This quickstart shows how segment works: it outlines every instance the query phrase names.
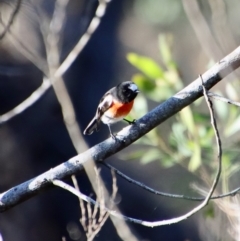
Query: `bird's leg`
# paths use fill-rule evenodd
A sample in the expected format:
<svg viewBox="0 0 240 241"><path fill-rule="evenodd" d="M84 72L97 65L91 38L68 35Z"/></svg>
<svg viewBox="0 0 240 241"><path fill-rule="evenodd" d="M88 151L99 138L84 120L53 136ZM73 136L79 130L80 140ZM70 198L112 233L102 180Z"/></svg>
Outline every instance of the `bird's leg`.
<svg viewBox="0 0 240 241"><path fill-rule="evenodd" d="M124 118L123 120L125 121L130 125L134 124L136 121L136 119L135 119L132 121L130 121Z"/></svg>
<svg viewBox="0 0 240 241"><path fill-rule="evenodd" d="M110 126L110 124L107 124L109 129L110 134L112 138L112 139L117 140L116 136L112 133Z"/></svg>

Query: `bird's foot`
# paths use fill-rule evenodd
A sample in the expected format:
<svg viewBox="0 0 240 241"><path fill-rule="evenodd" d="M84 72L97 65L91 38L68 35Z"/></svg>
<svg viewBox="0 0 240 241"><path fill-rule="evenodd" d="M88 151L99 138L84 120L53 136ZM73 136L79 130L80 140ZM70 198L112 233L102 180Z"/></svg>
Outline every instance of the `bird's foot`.
<svg viewBox="0 0 240 241"><path fill-rule="evenodd" d="M123 120L125 121L130 125L134 124L136 121L136 119L135 119L132 121L130 121L124 118Z"/></svg>

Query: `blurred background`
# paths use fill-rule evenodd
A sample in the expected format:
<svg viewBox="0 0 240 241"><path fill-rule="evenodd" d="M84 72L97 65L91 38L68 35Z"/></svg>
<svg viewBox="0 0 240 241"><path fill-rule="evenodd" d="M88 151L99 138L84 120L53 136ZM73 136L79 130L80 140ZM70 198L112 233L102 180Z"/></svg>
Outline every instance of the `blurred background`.
<svg viewBox="0 0 240 241"><path fill-rule="evenodd" d="M63 77L76 113L76 119L82 131L94 115L100 98L111 87L122 81L132 80L137 83L141 91L136 100L134 109L128 118L137 119L187 85L239 45L240 39L240 29L239 0L112 0L109 4L99 26L87 45L66 72ZM131 177L161 191L194 196L204 195L210 186L217 168L216 147L205 102L199 100L118 154L105 161L109 163ZM42 84L44 74L47 70L46 32L42 28L50 23L56 5L54 0L0 0L0 115L8 112L27 98ZM2 192L42 173L76 155L76 151L69 136L63 120L63 114L54 92L51 87L37 102L20 114L0 124L0 191ZM0 232L4 241L49 240L86 240L84 232L79 222L81 215L77 198L62 189L54 188L39 195L5 212L0 214ZM237 196L210 203L205 209L189 219L178 224L153 228L127 223L136 239L142 241L175 240L240 240L239 213L239 198ZM185 200L164 198L147 192L117 176L118 194L118 206L124 215L150 221L169 219L180 215L195 207L198 203ZM223 145L223 174L215 194L226 192L239 186L239 137L240 121L238 108L219 102L214 102ZM84 33L95 14L98 4L97 0L66 0L65 21L57 43L60 50L60 64L64 60ZM214 87L213 91L235 101L239 101L239 72L236 71ZM121 240L109 219L94 240ZM107 127L102 125L100 131L84 138L88 145L93 146L110 136ZM88 195L94 195L86 173L82 171L77 176L81 191ZM110 170L100 165L103 181L110 191L112 179ZM120 122L112 127L116 132L126 125ZM5 30L16 8L18 10L6 32Z"/></svg>

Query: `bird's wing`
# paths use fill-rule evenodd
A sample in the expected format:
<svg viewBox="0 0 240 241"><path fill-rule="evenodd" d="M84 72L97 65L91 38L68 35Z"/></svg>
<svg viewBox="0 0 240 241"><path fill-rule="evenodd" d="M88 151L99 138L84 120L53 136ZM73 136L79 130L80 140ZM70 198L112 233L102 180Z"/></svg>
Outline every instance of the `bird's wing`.
<svg viewBox="0 0 240 241"><path fill-rule="evenodd" d="M109 92L105 94L100 101L98 108L97 107L96 118L97 120L101 120L100 119L104 113L105 112L112 106L113 100L112 96Z"/></svg>

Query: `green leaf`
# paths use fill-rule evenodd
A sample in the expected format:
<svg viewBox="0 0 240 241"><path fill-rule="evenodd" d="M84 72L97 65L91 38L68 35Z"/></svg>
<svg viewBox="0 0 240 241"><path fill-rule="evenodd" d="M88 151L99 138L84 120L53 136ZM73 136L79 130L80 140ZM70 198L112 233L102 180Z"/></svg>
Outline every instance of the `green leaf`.
<svg viewBox="0 0 240 241"><path fill-rule="evenodd" d="M143 156L141 158L141 163L145 164L149 163L153 161L159 160L160 156L161 158L161 153L158 149L154 148L147 150Z"/></svg>
<svg viewBox="0 0 240 241"><path fill-rule="evenodd" d="M196 171L201 164L201 149L198 143L192 142L193 146L193 154L190 160L188 167L189 171L193 172Z"/></svg>
<svg viewBox="0 0 240 241"><path fill-rule="evenodd" d="M209 203L204 209L204 210L203 214L205 218L209 218L213 219L215 216L215 211L213 206L212 203Z"/></svg>
<svg viewBox="0 0 240 241"><path fill-rule="evenodd" d="M132 78L132 81L137 84L138 88L139 86L140 91L146 92L150 92L154 90L156 86L155 82L148 78L143 75L139 74L135 74Z"/></svg>
<svg viewBox="0 0 240 241"><path fill-rule="evenodd" d="M187 140L185 136L186 127L181 123L173 123L172 128L172 132L170 136L170 142L172 145L172 146L177 148L179 150L177 150L181 156L186 156L186 157L191 155L192 153L192 149L191 151L187 145L186 146Z"/></svg>
<svg viewBox="0 0 240 241"><path fill-rule="evenodd" d="M192 112L190 107L188 106L186 107L179 112L181 120L182 120L183 124L187 127L188 131L193 135L191 136L195 136L196 132L195 134L195 129L196 125L195 125Z"/></svg>
<svg viewBox="0 0 240 241"><path fill-rule="evenodd" d="M161 161L161 165L166 168L170 168L171 167L178 162L172 159L175 157L171 156L169 157L165 157L160 160Z"/></svg>
<svg viewBox="0 0 240 241"><path fill-rule="evenodd" d="M142 72L148 77L152 79L163 78L164 74L164 72L162 69L154 60L150 58L145 56L141 56L134 53L131 53L127 54L127 60L134 66Z"/></svg>
<svg viewBox="0 0 240 241"><path fill-rule="evenodd" d="M144 155L146 151L145 148L142 148L142 149L131 151L133 152L123 153L121 154L120 157L122 160L128 160L126 161L132 160L139 159Z"/></svg>
<svg viewBox="0 0 240 241"><path fill-rule="evenodd" d="M205 123L203 124L208 123L209 123L211 119L210 120L210 115L208 114L200 113L196 113L195 111L194 116L194 120L198 123L202 123L200 124Z"/></svg>

